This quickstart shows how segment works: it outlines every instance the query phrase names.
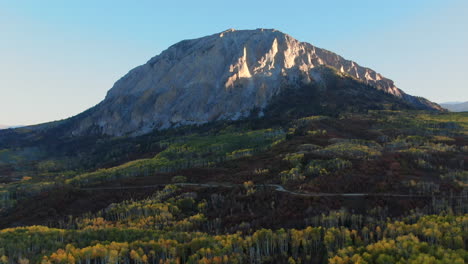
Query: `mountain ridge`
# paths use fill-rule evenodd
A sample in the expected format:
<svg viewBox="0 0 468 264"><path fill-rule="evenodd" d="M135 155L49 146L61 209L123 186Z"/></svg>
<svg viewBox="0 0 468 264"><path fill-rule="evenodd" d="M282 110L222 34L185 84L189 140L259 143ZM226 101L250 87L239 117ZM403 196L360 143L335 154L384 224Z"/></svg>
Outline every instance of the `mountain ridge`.
<svg viewBox="0 0 468 264"><path fill-rule="evenodd" d="M91 130L110 135L141 134L180 125L200 124L218 120L235 120L249 116L254 108L264 109L275 95L279 94L284 86L308 84L322 81L322 74L317 66L329 66L337 69L339 73L349 76L410 103L421 109L443 110L439 106L428 101L408 95L396 87L393 81L370 69L361 66L334 53L297 40L286 34L274 29L240 30L230 29L210 36L178 42L144 64L135 68L116 82L108 92L105 99L85 118L76 127L72 133L78 136Z"/></svg>
<svg viewBox="0 0 468 264"><path fill-rule="evenodd" d="M6 125L0 124L0 129L8 129L12 128L11 129L23 127L23 125Z"/></svg>
<svg viewBox="0 0 468 264"><path fill-rule="evenodd" d="M449 111L456 112L463 112L468 111L468 101L466 102L459 102L445 103L441 103L440 105L445 108L449 110Z"/></svg>
<svg viewBox="0 0 468 264"><path fill-rule="evenodd" d="M258 110L258 117L263 116L263 111L275 97L285 91L286 87L308 87L312 89L334 89L325 77L328 73L322 66L334 68L335 75L341 78L349 78L393 96L396 104L406 103L415 109L443 111L441 107L425 99L408 95L394 85L394 82L371 69L363 67L332 52L295 39L289 35L274 29L238 30L230 29L219 33L199 38L180 41L152 58L146 63L131 70L116 82L108 92L104 100L94 107L70 119L70 133L75 136L95 133L113 136L138 135L181 125L197 125L220 120L237 120L250 116L254 110ZM360 97L359 94L348 93L350 98ZM324 101L336 99L323 97Z"/></svg>

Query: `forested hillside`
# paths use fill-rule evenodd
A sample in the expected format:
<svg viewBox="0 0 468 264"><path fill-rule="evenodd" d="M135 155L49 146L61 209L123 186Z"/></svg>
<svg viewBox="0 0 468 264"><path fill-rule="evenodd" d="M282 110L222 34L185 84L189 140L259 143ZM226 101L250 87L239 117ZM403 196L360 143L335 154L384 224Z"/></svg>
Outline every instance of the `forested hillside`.
<svg viewBox="0 0 468 264"><path fill-rule="evenodd" d="M216 122L198 126L184 126L142 136L113 138L93 136L63 140L25 128L3 132L0 142L0 214L0 263L293 263L468 263L468 113L434 113L404 110L343 111L338 114L304 115L299 111L293 113L277 107L265 113L265 118Z"/></svg>

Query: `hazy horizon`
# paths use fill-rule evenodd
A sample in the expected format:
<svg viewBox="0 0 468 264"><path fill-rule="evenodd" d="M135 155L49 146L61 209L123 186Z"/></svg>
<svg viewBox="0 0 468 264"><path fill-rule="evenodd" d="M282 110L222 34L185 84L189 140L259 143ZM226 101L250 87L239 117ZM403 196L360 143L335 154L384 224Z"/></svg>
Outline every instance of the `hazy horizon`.
<svg viewBox="0 0 468 264"><path fill-rule="evenodd" d="M123 1L104 1L97 3L89 1L74 3L55 1L36 2L30 1L0 3L0 27L4 41L0 42L0 54L2 61L0 72L0 90L2 97L0 123L10 126L34 124L62 119L75 115L99 103L114 83L131 69L144 63L170 46L182 40L201 37L232 28L239 29L276 28L300 40L331 51L372 69L393 80L399 88L410 94L425 97L438 103L457 101L463 102L468 101L468 88L464 80L464 63L468 58L466 48L468 41L464 28L468 23L468 3L458 0L444 2L415 0L410 3L400 0L389 3L377 3L370 1L323 3L297 2L302 14L285 6L273 4L269 1L250 2L238 1L235 5L211 1L156 4L150 1L127 4Z"/></svg>

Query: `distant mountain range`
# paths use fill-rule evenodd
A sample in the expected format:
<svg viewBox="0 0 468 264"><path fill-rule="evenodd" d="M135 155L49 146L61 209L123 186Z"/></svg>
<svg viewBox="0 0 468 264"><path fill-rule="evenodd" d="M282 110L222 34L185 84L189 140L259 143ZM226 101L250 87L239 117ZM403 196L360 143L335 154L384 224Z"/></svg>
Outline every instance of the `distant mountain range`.
<svg viewBox="0 0 468 264"><path fill-rule="evenodd" d="M440 105L445 108L449 110L449 111L456 112L464 112L468 111L468 101L466 102L451 102L441 103Z"/></svg>
<svg viewBox="0 0 468 264"><path fill-rule="evenodd" d="M16 128L24 127L24 125L17 125L13 126L9 125L1 125L0 123L0 129Z"/></svg>

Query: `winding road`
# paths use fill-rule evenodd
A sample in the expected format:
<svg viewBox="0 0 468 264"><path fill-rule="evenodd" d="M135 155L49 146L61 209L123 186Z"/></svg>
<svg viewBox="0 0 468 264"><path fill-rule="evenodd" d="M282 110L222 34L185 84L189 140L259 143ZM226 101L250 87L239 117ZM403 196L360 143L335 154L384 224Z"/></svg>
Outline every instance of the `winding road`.
<svg viewBox="0 0 468 264"><path fill-rule="evenodd" d="M402 197L413 198L420 197L422 198L427 197L431 197L434 195L404 194L384 193L333 193L301 192L297 192L285 189L284 186L277 184L254 184L255 187L269 188L273 188L275 191L282 192L297 196L310 197L371 197L369 196L378 197ZM153 185L131 186L120 186L98 187L85 187L78 189L87 191L110 190L115 190L138 189L157 188L162 187L167 185L186 186L202 187L211 188L232 188L242 186L242 184L222 183L174 183L172 184L159 184ZM465 196L452 196L452 198L467 197ZM435 195L433 196L442 196L440 195Z"/></svg>

